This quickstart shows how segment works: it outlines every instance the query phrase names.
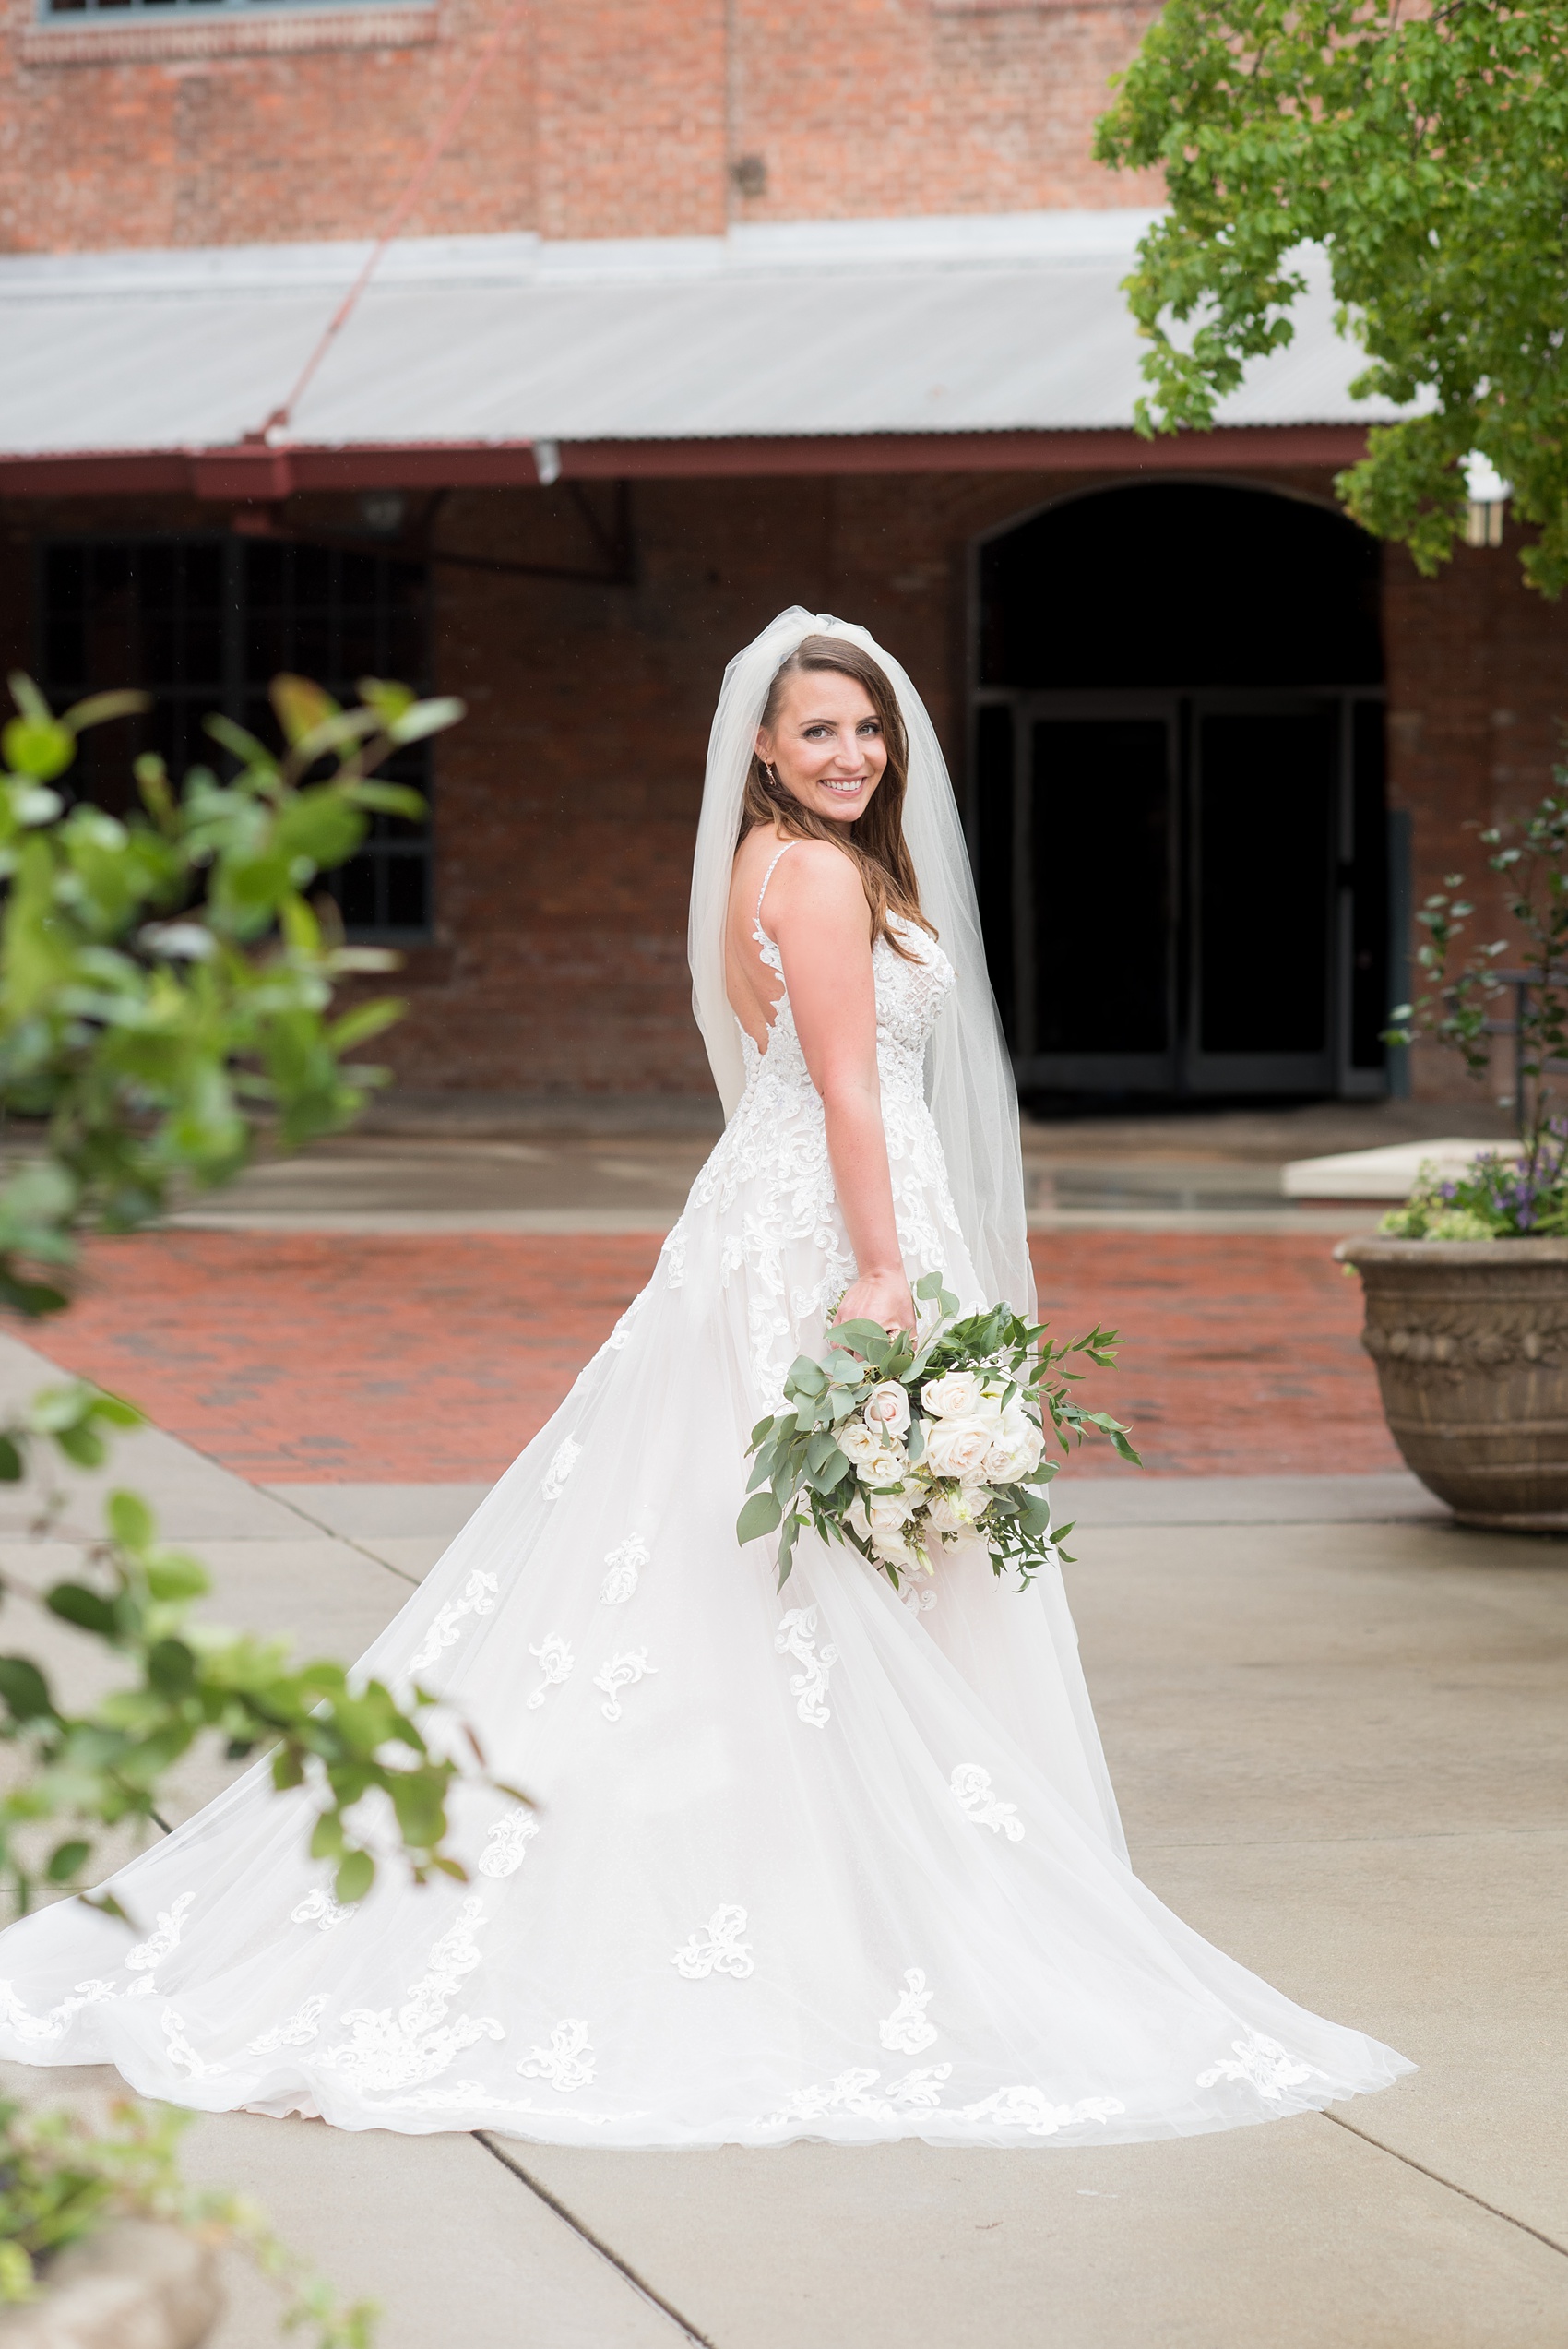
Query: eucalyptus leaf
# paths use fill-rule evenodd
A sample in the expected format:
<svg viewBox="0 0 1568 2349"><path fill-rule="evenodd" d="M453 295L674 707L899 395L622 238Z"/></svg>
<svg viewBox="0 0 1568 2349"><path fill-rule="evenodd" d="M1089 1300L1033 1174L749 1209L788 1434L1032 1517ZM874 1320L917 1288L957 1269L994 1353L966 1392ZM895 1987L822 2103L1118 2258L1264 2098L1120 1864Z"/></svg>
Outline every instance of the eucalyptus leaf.
<svg viewBox="0 0 1568 2349"><path fill-rule="evenodd" d="M840 1484L849 1464L835 1447L822 1461L810 1468L810 1482L816 1492L824 1494L831 1492Z"/></svg>
<svg viewBox="0 0 1568 2349"><path fill-rule="evenodd" d="M753 1494L740 1513L736 1528L737 1540L743 1544L766 1536L779 1525L783 1512L780 1504L770 1490Z"/></svg>

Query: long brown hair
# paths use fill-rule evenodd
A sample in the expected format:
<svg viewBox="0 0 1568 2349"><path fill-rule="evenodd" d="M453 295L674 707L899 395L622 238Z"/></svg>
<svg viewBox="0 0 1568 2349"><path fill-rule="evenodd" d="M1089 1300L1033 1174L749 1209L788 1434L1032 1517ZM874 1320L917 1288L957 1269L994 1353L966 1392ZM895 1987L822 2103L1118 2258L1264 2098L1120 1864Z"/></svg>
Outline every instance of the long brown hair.
<svg viewBox="0 0 1568 2349"><path fill-rule="evenodd" d="M903 835L902 814L908 779L908 739L897 697L888 677L875 660L852 640L819 634L805 637L774 674L759 730L771 731L777 721L785 680L793 674L836 672L861 684L878 718L886 752L886 767L867 807L849 828L820 817L773 779L767 767L754 749L743 793L741 839L763 824L792 837L826 840L857 864L870 912L873 942L881 936L906 960L914 960L887 924L890 910L917 924L934 937L937 934L921 911L915 868Z"/></svg>

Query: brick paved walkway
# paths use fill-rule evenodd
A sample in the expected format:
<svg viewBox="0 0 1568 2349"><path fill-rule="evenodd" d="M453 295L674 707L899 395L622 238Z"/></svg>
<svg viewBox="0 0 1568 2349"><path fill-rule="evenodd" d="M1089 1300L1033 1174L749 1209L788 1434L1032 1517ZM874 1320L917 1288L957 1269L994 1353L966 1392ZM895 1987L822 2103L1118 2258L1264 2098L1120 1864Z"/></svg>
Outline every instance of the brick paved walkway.
<svg viewBox="0 0 1568 2349"><path fill-rule="evenodd" d="M434 1238L309 1236L181 1231L92 1244L81 1302L40 1338L53 1358L136 1401L161 1425L254 1481L476 1481L498 1473L547 1417L650 1269L659 1243L649 1234L567 1239L482 1234ZM1398 1464L1379 1412L1374 1377L1358 1342L1360 1285L1343 1278L1321 1237L1086 1233L1036 1235L1042 1305L1060 1334L1076 1334L1095 1316L1123 1330L1123 1368L1095 1396L1134 1424L1140 1450L1157 1474L1370 1472Z"/></svg>

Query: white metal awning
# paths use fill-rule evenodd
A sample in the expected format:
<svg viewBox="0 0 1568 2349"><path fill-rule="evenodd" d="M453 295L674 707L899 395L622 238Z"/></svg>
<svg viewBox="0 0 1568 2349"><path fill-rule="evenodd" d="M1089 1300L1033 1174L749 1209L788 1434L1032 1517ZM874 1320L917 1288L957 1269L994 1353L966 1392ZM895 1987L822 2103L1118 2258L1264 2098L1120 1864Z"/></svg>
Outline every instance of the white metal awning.
<svg viewBox="0 0 1568 2349"><path fill-rule="evenodd" d="M1132 425L1141 349L1120 287L1151 213L1116 210L735 227L726 237L550 243L530 234L403 240L394 244L290 420L288 442L319 450L375 447L1104 432ZM0 257L0 461L107 452L221 451L252 437L288 393L371 248L341 244ZM1224 427L1357 426L1390 412L1348 394L1361 355L1335 333L1325 269L1313 264L1290 348L1256 364L1220 412Z"/></svg>

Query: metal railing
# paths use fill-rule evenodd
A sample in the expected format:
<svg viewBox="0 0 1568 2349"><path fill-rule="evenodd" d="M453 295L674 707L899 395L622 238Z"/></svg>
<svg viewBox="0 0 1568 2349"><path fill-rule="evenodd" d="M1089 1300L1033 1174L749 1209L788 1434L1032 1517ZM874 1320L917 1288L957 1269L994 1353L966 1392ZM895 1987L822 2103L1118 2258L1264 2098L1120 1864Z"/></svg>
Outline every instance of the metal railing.
<svg viewBox="0 0 1568 2349"><path fill-rule="evenodd" d="M1526 1115L1525 1091L1525 1025L1527 1002L1532 991L1545 987L1562 990L1568 1008L1568 968L1548 972L1500 969L1492 971L1490 977L1514 990L1513 1017L1490 1019L1483 1023L1484 1034L1512 1037L1513 1042L1513 1085L1512 1101L1516 1123L1522 1130ZM1550 1058L1541 1063L1541 1073L1568 1073L1568 1058Z"/></svg>

